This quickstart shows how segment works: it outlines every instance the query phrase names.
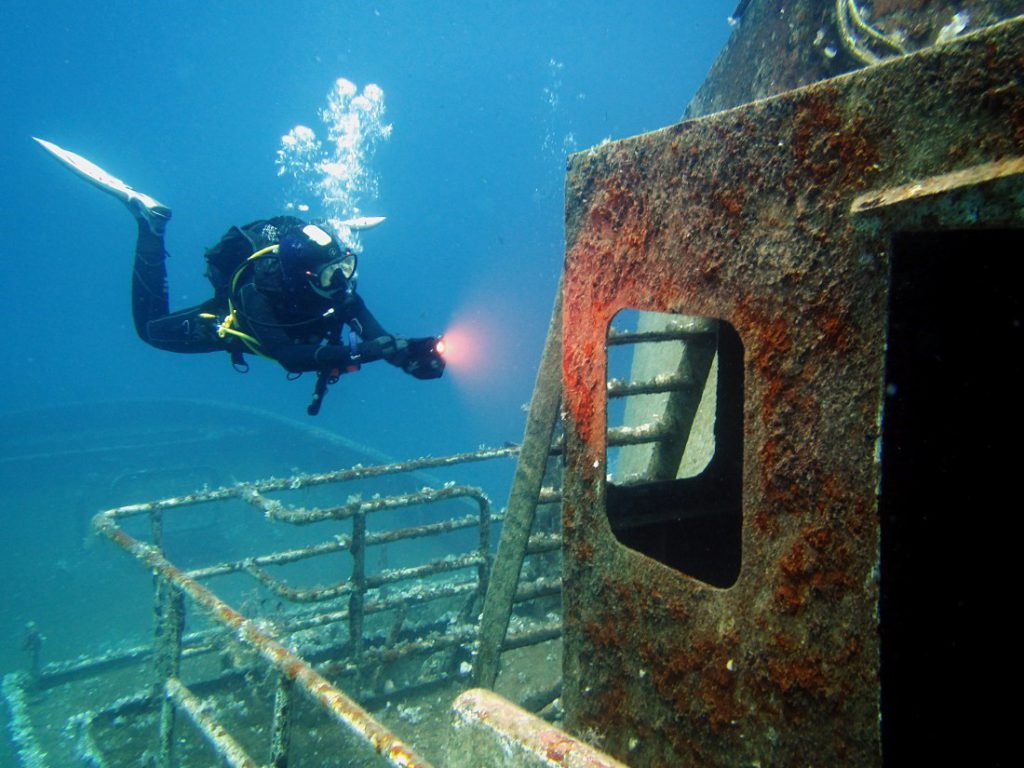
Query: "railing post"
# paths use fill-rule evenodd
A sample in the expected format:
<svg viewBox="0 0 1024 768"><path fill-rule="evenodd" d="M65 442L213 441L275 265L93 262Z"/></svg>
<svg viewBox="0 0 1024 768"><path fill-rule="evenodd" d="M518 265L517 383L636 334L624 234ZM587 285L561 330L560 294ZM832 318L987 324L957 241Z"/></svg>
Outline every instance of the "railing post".
<svg viewBox="0 0 1024 768"><path fill-rule="evenodd" d="M184 596L163 576L158 574L155 578L156 586L156 612L155 653L156 667L155 694L161 699L157 753L157 768L171 768L173 751L175 715L175 704L166 689L167 680L178 677L180 667L184 621Z"/></svg>
<svg viewBox="0 0 1024 768"><path fill-rule="evenodd" d="M494 557L490 550L491 528L491 510L490 503L487 497L479 500L480 521L479 526L479 551L482 563L478 566L478 581L477 596L478 604L482 606L487 594Z"/></svg>
<svg viewBox="0 0 1024 768"><path fill-rule="evenodd" d="M270 764L271 768L288 768L291 728L291 716L293 696L293 681L285 675L279 675L275 692L271 738L271 753Z"/></svg>
<svg viewBox="0 0 1024 768"><path fill-rule="evenodd" d="M366 513L360 509L352 518L352 526L351 553L353 562L351 579L352 591L349 602L349 624L353 658L357 664L362 654L363 643L364 604L365 596L366 530Z"/></svg>
<svg viewBox="0 0 1024 768"><path fill-rule="evenodd" d="M163 526L163 511L160 509L154 509L149 512L150 527L152 544L162 552Z"/></svg>

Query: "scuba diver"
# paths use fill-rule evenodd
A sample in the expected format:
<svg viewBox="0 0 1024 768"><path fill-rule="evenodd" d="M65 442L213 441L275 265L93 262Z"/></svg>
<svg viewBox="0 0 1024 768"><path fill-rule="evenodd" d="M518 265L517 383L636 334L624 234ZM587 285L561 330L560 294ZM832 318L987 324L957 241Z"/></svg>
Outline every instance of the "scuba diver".
<svg viewBox="0 0 1024 768"><path fill-rule="evenodd" d="M171 312L169 305L164 233L172 211L151 197L137 191L79 155L37 138L40 144L73 171L123 202L137 221L138 232L132 280L132 310L136 331L142 340L158 349L184 353L227 351L236 370L247 371L246 352L277 360L293 377L308 371L318 373L313 399L306 411L311 415L318 413L329 384L366 363L383 360L420 379L439 378L444 372L443 341L439 336L410 339L388 333L372 314L356 291L357 255L320 226L287 215L232 227L205 255L208 277L214 287L214 297L197 306ZM378 217L344 221L351 229L370 228L384 220Z"/></svg>

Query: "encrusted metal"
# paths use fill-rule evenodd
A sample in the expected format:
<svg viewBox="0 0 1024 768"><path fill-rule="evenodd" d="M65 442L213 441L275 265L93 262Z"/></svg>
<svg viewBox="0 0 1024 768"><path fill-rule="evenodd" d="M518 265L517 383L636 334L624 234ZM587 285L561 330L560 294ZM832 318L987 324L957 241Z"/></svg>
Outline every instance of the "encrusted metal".
<svg viewBox="0 0 1024 768"><path fill-rule="evenodd" d="M154 575L154 644L53 664L38 666L33 675L11 675L4 680L4 695L16 717L19 755L44 754L24 698L38 692L40 722L48 718L44 700L62 685L92 685L123 670L148 665L149 689L71 716L65 735L85 763L101 768L109 763L105 755L143 743L151 761L161 766L191 765L203 760L197 740L182 739L181 723L190 722L224 763L237 766L265 764L281 768L306 754L293 737L296 717L303 717L302 734L308 726L309 706L296 707L295 697L301 695L393 766L428 765L422 754L372 715L354 696L380 706L450 684L457 691L468 683L469 663L479 644L479 612L490 578L492 521L502 521L481 489L452 481L411 492L386 495L339 497L333 485L514 456L517 446L266 480L119 507L96 515L93 526L140 561ZM327 526L328 535L315 543L224 560L186 570L174 564L162 547L182 511L202 504L208 519L224 514L247 515L274 526ZM382 552L382 546L476 529L476 535L456 549L389 568L383 559L370 568L366 551ZM502 650L525 648L560 638L560 616L516 615L514 632L500 639ZM561 586L557 574L536 572L513 585L512 605L558 596ZM279 575L278 568L305 563L306 573L334 573L342 553L350 554L350 574L313 587L297 586ZM226 577L226 584L249 578L251 598L237 611L209 583ZM549 557L560 548L560 537L552 534L527 539L526 554ZM370 528L368 518L383 513L412 518L413 525ZM207 621L197 632L184 632L189 607L198 607ZM254 724L240 725L230 711L265 720L255 731L262 754L252 752ZM418 518L440 502L450 506L425 522ZM25 645L39 646L30 626ZM338 533L338 523L350 523L351 533ZM249 701L231 710L235 695ZM134 737L118 727L131 722ZM249 541L237 527L231 535ZM296 497L308 502L305 507L291 503ZM308 570L315 557L322 567ZM468 514L448 516L461 508Z"/></svg>
<svg viewBox="0 0 1024 768"><path fill-rule="evenodd" d="M447 765L451 768L548 768L555 765L570 768L625 768L624 764L492 693L483 689L471 689L460 695L452 705L452 733L449 743Z"/></svg>
<svg viewBox="0 0 1024 768"><path fill-rule="evenodd" d="M808 761L848 765L879 765L878 517L876 501L891 234L901 227L1022 226L1020 155L1024 154L1024 23L1014 19L949 43L752 104L584 152L572 157L567 186L567 254L564 293L564 349L566 452L564 499L565 708L570 731L595 735L602 747L635 765L799 765ZM608 520L606 330L617 311L628 308L720 319L734 328L742 345L742 563L732 587L716 588L618 543Z"/></svg>
<svg viewBox="0 0 1024 768"><path fill-rule="evenodd" d="M238 640L253 648L265 662L294 682L300 690L337 722L349 729L395 766L429 766L426 761L343 692L335 687L303 659L276 640L257 624L243 616L205 587L188 577L165 558L156 547L133 538L117 526L117 518L126 516L122 509L98 514L94 522L98 530L127 551L156 573L158 582L166 581L170 587L186 595L214 620L235 632ZM161 757L173 730L173 723L167 723L168 716L161 715ZM219 749L235 742L211 737L212 746ZM212 725L202 719L203 730L210 736ZM232 760L230 753L218 752L226 760ZM180 701L191 701L180 696Z"/></svg>

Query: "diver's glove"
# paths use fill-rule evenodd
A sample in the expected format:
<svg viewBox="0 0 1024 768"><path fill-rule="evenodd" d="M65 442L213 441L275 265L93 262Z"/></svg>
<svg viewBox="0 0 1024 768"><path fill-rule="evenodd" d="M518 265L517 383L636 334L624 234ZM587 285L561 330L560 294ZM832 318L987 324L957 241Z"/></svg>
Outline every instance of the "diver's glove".
<svg viewBox="0 0 1024 768"><path fill-rule="evenodd" d="M405 351L405 356L401 366L405 372L418 379L433 379L442 377L445 367L445 361L443 357L444 343L442 337L431 336L408 340Z"/></svg>

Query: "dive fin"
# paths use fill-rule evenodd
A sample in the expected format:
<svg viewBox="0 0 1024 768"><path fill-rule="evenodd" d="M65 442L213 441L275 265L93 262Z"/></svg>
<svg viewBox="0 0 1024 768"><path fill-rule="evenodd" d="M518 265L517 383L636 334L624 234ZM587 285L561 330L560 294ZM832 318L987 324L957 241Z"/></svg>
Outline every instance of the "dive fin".
<svg viewBox="0 0 1024 768"><path fill-rule="evenodd" d="M362 230L374 228L385 221L387 217L379 216L361 216L340 221L337 223L351 230Z"/></svg>
<svg viewBox="0 0 1024 768"><path fill-rule="evenodd" d="M150 196L138 191L85 158L48 141L33 136L39 144L72 171L93 185L122 201L137 219L144 220L155 234L161 235L171 215L171 210Z"/></svg>

